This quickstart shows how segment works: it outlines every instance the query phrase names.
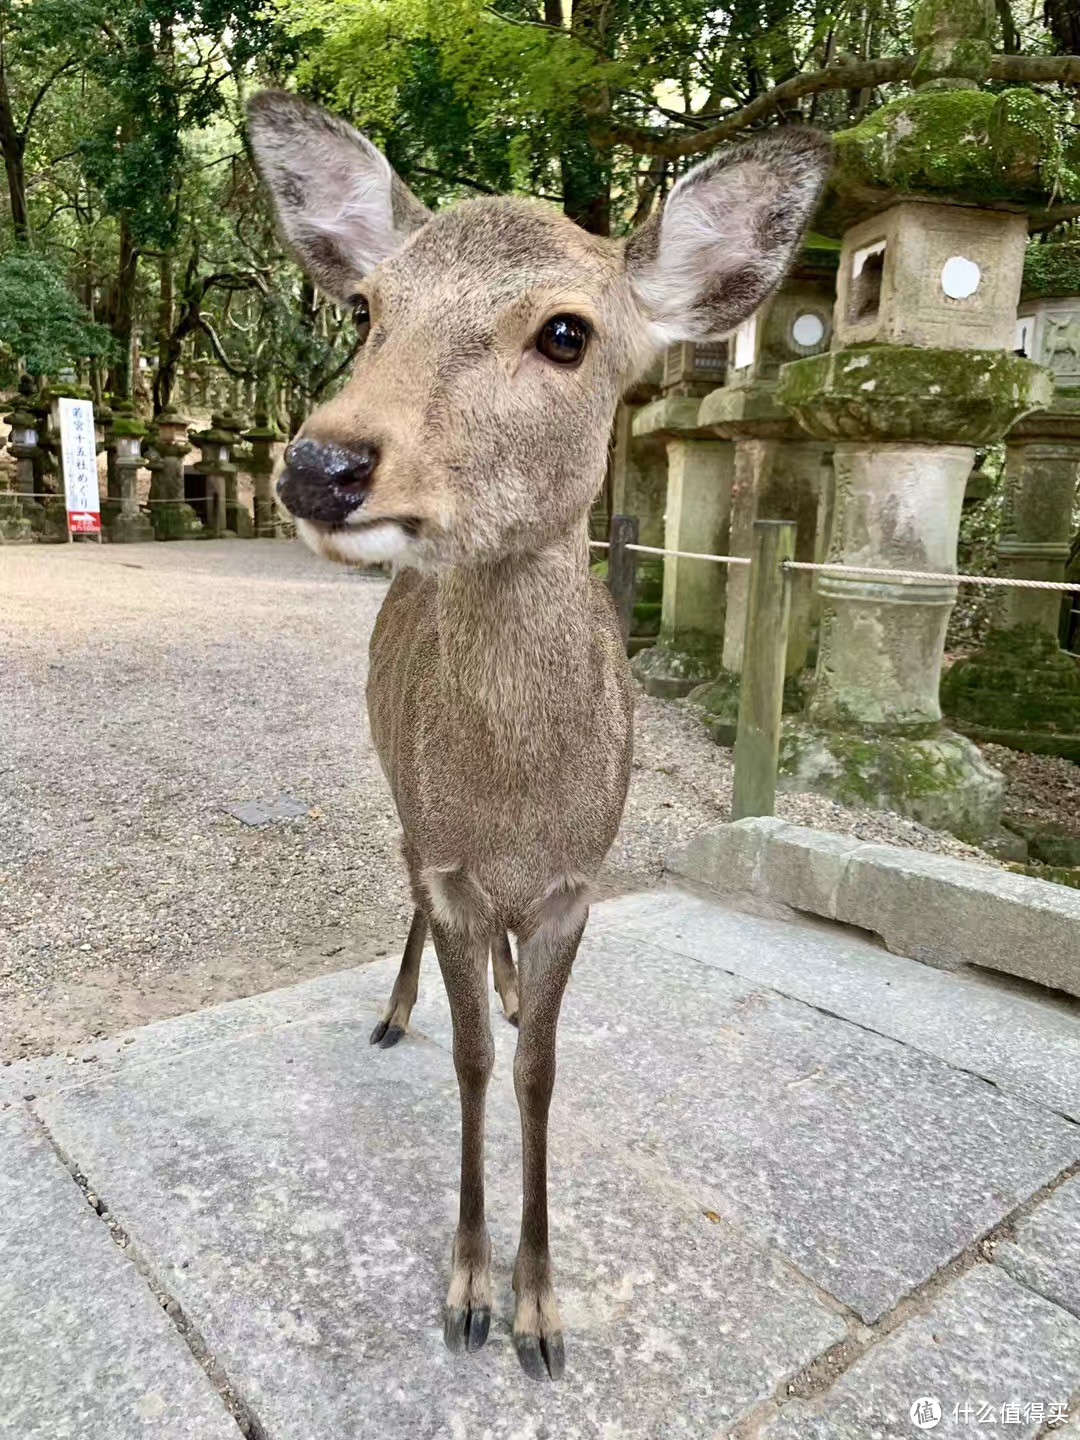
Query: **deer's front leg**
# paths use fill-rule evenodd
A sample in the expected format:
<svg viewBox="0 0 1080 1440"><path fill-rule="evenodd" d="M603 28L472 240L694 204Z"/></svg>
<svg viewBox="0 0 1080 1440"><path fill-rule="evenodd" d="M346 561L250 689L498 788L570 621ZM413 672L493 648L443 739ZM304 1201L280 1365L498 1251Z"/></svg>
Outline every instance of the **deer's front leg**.
<svg viewBox="0 0 1080 1440"><path fill-rule="evenodd" d="M459 1088L462 1120L459 1219L454 1241L451 1278L446 1301L444 1336L448 1348L456 1352L479 1349L488 1338L491 1310L490 1243L485 1218L484 1173L484 1114L486 1091L494 1060L487 991L488 940L447 927L432 918L431 929L450 1004L453 1023L453 1053Z"/></svg>
<svg viewBox="0 0 1080 1440"><path fill-rule="evenodd" d="M532 1379L561 1378L565 1367L564 1341L552 1280L548 1233L547 1168L548 1117L556 1067L556 1033L562 999L585 923L583 917L569 933L546 934L545 927L519 947L519 973L521 993L520 1028L514 1063L514 1078L522 1125L523 1183L522 1227L513 1278L516 1301L513 1338L522 1367Z"/></svg>

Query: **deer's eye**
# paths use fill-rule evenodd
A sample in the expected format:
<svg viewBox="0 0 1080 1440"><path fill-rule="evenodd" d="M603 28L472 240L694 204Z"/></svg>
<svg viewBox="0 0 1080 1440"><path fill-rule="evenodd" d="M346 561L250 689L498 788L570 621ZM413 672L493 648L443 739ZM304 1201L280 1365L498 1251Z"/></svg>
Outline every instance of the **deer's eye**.
<svg viewBox="0 0 1080 1440"><path fill-rule="evenodd" d="M368 337L371 321L369 305L367 299L363 296L358 294L349 298L348 302L351 308L353 321L357 331L360 344L364 343Z"/></svg>
<svg viewBox="0 0 1080 1440"><path fill-rule="evenodd" d="M546 322L537 336L536 347L540 353L553 362L563 366L571 366L577 364L583 356L590 332L587 323L578 317L568 314L554 316Z"/></svg>

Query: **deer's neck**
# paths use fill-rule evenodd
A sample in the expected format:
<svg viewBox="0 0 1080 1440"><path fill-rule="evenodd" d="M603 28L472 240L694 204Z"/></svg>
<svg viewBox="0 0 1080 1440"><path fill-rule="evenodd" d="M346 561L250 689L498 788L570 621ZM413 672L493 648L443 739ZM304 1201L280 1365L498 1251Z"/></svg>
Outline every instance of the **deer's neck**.
<svg viewBox="0 0 1080 1440"><path fill-rule="evenodd" d="M520 553L493 563L458 566L439 580L439 637L448 698L456 708L475 712L478 722L505 735L517 749L565 722L586 703L591 670L587 524L583 518L579 526L541 550Z"/></svg>

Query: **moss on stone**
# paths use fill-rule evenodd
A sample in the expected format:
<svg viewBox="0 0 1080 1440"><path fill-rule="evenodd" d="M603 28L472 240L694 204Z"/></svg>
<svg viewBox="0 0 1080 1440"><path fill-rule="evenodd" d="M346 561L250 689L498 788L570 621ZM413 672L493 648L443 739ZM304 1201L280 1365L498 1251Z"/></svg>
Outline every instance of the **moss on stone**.
<svg viewBox="0 0 1080 1440"><path fill-rule="evenodd" d="M976 841L998 831L1004 782L971 742L940 727L927 736L887 735L868 730L827 730L800 720L785 721L781 739L779 774L782 790L811 789L849 806L890 809L938 828L945 828L965 839Z"/></svg>
<svg viewBox="0 0 1080 1440"><path fill-rule="evenodd" d="M975 89L928 90L887 103L854 128L835 134L835 167L832 188L839 200L870 188L910 194L943 196L984 206L994 200L1043 206L1053 194L1065 201L1080 197L1080 178L1066 160L1051 108L1032 90L1019 89L996 93Z"/></svg>
<svg viewBox="0 0 1080 1440"><path fill-rule="evenodd" d="M720 668L722 637L701 631L682 629L673 632L662 629L657 644L639 652L631 661L631 668L648 693L663 698L677 698L685 695L715 674Z"/></svg>
<svg viewBox="0 0 1080 1440"><path fill-rule="evenodd" d="M777 396L811 435L821 439L878 437L882 439L977 445L995 443L1023 414L1050 406L1054 386L1049 372L1024 358L997 350L949 350L907 346L868 346L824 353L787 364L780 371Z"/></svg>
<svg viewBox="0 0 1080 1440"><path fill-rule="evenodd" d="M980 731L1008 731L1018 738L1025 732L1055 731L1067 735L1080 735L1080 661L1060 650L1055 638L1034 625L989 631L981 651L955 662L942 678L941 699L944 712L962 728Z"/></svg>

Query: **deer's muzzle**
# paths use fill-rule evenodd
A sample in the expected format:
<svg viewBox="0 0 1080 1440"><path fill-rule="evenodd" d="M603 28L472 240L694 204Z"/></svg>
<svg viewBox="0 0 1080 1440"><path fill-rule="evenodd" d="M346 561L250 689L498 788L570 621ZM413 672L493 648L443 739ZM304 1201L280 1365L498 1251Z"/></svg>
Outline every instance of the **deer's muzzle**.
<svg viewBox="0 0 1080 1440"><path fill-rule="evenodd" d="M333 525L342 523L366 500L380 456L375 444L363 442L348 446L299 437L287 447L284 456L284 469L278 482L277 491L282 502L291 514L299 518Z"/></svg>

